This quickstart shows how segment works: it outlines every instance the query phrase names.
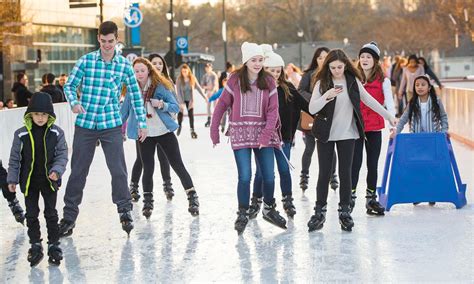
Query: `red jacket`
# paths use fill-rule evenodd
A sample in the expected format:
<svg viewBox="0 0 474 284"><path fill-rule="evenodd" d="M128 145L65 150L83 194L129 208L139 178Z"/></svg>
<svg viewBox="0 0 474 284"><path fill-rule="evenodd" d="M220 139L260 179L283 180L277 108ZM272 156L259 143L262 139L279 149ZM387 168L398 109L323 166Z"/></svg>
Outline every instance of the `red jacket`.
<svg viewBox="0 0 474 284"><path fill-rule="evenodd" d="M364 123L364 131L367 132L374 131L378 131L384 128L385 126L384 122L384 118L371 109L361 102L360 106L363 119ZM384 105L384 101L383 84L384 83L377 79L372 82L367 82L364 86L367 92L373 97L382 105Z"/></svg>

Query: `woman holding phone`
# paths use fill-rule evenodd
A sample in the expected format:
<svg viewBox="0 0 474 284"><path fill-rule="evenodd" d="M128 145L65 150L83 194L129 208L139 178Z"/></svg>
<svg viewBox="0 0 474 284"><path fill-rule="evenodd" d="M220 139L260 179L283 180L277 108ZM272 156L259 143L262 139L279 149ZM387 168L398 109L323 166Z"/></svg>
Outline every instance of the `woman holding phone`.
<svg viewBox="0 0 474 284"><path fill-rule="evenodd" d="M350 213L351 189L351 174L352 162L355 140L365 137L360 105L361 101L389 121L392 125L396 125L396 118L374 99L365 89L360 80L360 74L343 51L339 49L330 51L320 71L317 75L315 85L309 107L309 112L315 116L313 132L317 140L318 161L320 166L317 187L317 199L315 209L315 213L308 222L309 231L317 230L322 228L325 220L329 181L331 176L331 164L335 145L338 151L340 187L339 220L342 230L351 231L354 223Z"/></svg>

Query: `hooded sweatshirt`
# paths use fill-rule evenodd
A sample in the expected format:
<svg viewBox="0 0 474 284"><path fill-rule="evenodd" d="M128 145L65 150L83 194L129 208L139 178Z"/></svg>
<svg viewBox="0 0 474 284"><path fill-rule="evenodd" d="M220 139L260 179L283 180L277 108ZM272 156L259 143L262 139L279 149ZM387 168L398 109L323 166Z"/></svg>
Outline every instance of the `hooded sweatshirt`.
<svg viewBox="0 0 474 284"><path fill-rule="evenodd" d="M27 197L30 185L41 186L48 186L54 191L58 189L59 183L49 179L48 175L55 171L61 177L65 171L68 158L68 152L63 130L54 124L55 120L55 115L50 94L39 92L33 95L24 116L24 120L25 126L18 129L15 133L10 156L7 180L8 184L20 184L21 189ZM35 112L47 113L49 117L45 126L40 127L33 122L32 115Z"/></svg>

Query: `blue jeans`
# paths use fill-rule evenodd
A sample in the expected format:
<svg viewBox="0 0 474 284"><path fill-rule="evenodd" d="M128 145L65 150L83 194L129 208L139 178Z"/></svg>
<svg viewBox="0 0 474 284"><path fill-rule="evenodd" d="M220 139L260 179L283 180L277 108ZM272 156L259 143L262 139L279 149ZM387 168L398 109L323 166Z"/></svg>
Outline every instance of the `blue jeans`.
<svg viewBox="0 0 474 284"><path fill-rule="evenodd" d="M259 149L253 149L248 148L244 149L234 150L234 156L236 161L238 172L238 184L237 191L239 207L248 208L250 200L250 184L252 172L251 167L251 152L253 150L258 166L261 170L263 178L263 192L264 202L268 204L273 204L274 200L273 196L274 192L274 155L272 146Z"/></svg>
<svg viewBox="0 0 474 284"><path fill-rule="evenodd" d="M280 177L280 185L282 193L282 196L291 195L292 193L292 184L289 165L286 159L290 160L291 142L285 142L282 147L283 153L281 150L274 148L274 155L276 159L278 170ZM260 169L258 161L257 162L256 174L255 175L253 191L253 196L260 198L262 197L263 183L261 169Z"/></svg>

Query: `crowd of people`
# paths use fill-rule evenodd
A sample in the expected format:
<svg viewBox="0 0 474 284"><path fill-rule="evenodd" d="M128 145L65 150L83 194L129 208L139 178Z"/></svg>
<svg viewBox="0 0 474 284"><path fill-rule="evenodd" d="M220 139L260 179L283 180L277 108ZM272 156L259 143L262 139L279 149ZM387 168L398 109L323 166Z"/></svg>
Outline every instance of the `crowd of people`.
<svg viewBox="0 0 474 284"><path fill-rule="evenodd" d="M14 89L17 106L28 106L24 116L25 126L15 132L7 171L0 162L0 186L18 223L26 221L31 245L27 259L33 267L44 257L38 220L40 194L45 202L45 217L47 222L49 263L58 265L63 257L58 238L73 235L90 166L94 157L96 144L100 140L112 181L112 200L116 206L122 228L129 234L133 228L132 203L140 199L139 183L142 175L143 199L142 215L150 219L154 208L154 187L155 151L159 159L164 193L169 201L174 195L170 174L171 168L175 171L187 196L189 214L199 216L199 201L196 187L181 154L177 136L181 133L184 109L188 113L191 138L196 139L193 113L195 89L208 105L206 127L210 127L210 140L215 147L219 143L221 133L229 137L237 171L237 217L233 225L238 234L243 233L249 221L262 211L263 219L281 228L286 229L286 220L275 207L275 160L279 175L283 209L289 219L294 217L298 209L294 205L290 157L297 129L304 134L305 148L301 161L300 189L308 190L309 168L316 147L318 161L315 211L308 222L308 231L320 230L325 222L329 187L339 190L339 220L342 230L350 232L355 224L351 214L356 204L358 182L364 147L367 157L367 172L365 194L367 214L383 216L385 210L376 199L377 171L382 142L382 131L389 123L392 139L409 122L409 132L448 132L447 115L435 91L433 80L442 87L424 59L412 55L406 60L399 56L387 74L384 69L384 61L377 43L371 42L361 46L356 64L341 49L317 48L309 66L303 73L293 64L286 65L283 59L270 45L245 42L241 45L242 59L240 67L235 70L229 62L226 70L217 76L209 63L205 68L206 72L200 83L188 65L182 65L176 83L171 78L164 58L157 54L137 58L132 63L115 52L119 31L115 23L107 21L100 25L98 33L99 49L83 56L78 60L68 77L61 75L57 87L54 74L44 74L42 90L33 94L27 90L27 76L19 73ZM65 189L63 217L60 221L56 210L57 192L68 161L67 148L62 129L55 125L53 103L66 101L77 115L72 147L71 170ZM136 142L136 156L129 188L123 144L123 133ZM20 205L15 193L18 184L25 197L26 215ZM252 171L252 160L257 167Z"/></svg>

